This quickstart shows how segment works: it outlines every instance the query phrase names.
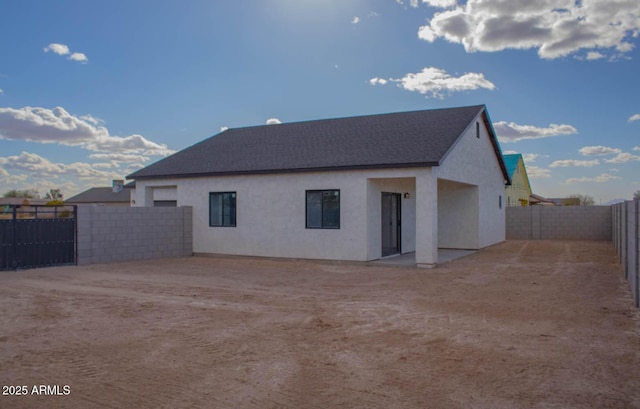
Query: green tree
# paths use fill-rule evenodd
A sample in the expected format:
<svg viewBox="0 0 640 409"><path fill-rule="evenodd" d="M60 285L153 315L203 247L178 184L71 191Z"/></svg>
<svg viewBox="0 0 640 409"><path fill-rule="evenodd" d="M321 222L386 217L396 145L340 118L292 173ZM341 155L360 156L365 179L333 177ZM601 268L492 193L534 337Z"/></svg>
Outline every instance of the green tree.
<svg viewBox="0 0 640 409"><path fill-rule="evenodd" d="M2 196L5 198L18 198L33 199L37 199L41 197L36 189L29 189L21 190L13 189L8 191Z"/></svg>
<svg viewBox="0 0 640 409"><path fill-rule="evenodd" d="M47 193L46 194L46 199L51 200L58 201L62 201L63 199L63 195L60 190L61 189L49 189L51 190Z"/></svg>
<svg viewBox="0 0 640 409"><path fill-rule="evenodd" d="M574 194L569 196L571 198L578 199L580 207L581 206L592 206L596 203L593 197L588 195L577 194Z"/></svg>

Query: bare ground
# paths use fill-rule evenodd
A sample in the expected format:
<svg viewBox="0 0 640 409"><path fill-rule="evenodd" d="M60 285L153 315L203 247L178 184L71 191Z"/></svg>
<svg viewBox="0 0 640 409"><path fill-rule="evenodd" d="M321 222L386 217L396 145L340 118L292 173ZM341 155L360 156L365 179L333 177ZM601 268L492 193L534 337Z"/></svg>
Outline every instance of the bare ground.
<svg viewBox="0 0 640 409"><path fill-rule="evenodd" d="M610 242L510 241L428 271L397 267L227 258L186 258L0 273L0 384L29 387L27 396L0 396L0 408L492 408L640 408L640 319ZM59 385L61 395L49 396L31 394L34 385Z"/></svg>

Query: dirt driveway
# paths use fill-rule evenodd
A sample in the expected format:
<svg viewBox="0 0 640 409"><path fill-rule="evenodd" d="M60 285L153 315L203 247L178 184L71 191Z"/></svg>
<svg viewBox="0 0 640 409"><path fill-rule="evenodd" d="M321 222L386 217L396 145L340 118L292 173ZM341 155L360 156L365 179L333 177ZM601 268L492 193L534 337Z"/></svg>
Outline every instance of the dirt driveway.
<svg viewBox="0 0 640 409"><path fill-rule="evenodd" d="M3 389L0 408L552 408L640 408L640 321L610 242L510 241L431 270L362 265L222 258L187 258L0 273L0 378ZM8 396L3 393L26 392L24 396Z"/></svg>

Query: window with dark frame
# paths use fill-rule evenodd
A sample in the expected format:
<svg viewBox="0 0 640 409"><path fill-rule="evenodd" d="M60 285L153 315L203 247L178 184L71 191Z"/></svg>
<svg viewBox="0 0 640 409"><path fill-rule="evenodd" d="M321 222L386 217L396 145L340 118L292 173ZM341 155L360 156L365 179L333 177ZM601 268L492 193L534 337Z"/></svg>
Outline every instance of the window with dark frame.
<svg viewBox="0 0 640 409"><path fill-rule="evenodd" d="M209 196L209 226L214 227L236 227L236 192L211 192Z"/></svg>
<svg viewBox="0 0 640 409"><path fill-rule="evenodd" d="M340 229L340 190L306 190L306 228L311 229Z"/></svg>
<svg viewBox="0 0 640 409"><path fill-rule="evenodd" d="M476 138L480 138L480 123L478 122L476 122Z"/></svg>

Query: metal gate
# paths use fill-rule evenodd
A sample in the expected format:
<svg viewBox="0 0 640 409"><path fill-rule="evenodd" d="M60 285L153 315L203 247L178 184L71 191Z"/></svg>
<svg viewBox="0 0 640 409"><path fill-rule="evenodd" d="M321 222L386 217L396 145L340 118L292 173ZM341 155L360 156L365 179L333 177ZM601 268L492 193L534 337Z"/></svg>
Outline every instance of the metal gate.
<svg viewBox="0 0 640 409"><path fill-rule="evenodd" d="M10 205L8 206L0 206L0 270L12 270L22 268L30 268L76 264L77 242L77 206L58 206L26 205L16 206Z"/></svg>

